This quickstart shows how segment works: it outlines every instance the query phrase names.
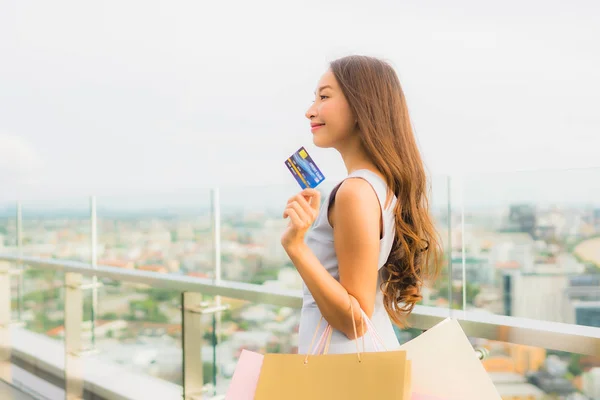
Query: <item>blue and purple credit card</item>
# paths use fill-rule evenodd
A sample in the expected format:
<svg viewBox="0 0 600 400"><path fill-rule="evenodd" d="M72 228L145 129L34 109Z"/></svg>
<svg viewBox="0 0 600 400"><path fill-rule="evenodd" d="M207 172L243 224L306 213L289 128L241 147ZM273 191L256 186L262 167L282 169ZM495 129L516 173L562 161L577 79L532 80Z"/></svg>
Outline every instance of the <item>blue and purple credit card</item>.
<svg viewBox="0 0 600 400"><path fill-rule="evenodd" d="M284 162L301 187L302 189L309 188L315 188L325 179L322 173L308 154L304 147L302 147Z"/></svg>

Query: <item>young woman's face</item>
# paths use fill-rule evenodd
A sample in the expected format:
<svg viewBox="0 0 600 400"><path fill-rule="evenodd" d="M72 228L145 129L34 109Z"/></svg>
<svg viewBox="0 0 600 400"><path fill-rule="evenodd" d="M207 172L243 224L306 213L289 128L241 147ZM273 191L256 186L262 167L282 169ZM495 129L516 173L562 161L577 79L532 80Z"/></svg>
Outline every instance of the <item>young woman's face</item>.
<svg viewBox="0 0 600 400"><path fill-rule="evenodd" d="M319 147L325 148L332 147L336 147L350 137L354 133L356 125L355 118L345 97L332 71L328 70L321 78L318 84L315 94L315 101L307 111L305 115L310 121L314 144Z"/></svg>

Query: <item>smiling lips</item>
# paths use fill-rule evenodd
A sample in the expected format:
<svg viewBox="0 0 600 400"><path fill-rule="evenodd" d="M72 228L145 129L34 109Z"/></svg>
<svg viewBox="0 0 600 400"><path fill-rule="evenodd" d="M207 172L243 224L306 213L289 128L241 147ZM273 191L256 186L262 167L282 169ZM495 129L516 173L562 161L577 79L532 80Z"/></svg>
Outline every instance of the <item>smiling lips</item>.
<svg viewBox="0 0 600 400"><path fill-rule="evenodd" d="M314 132L326 124L318 123L311 123L311 131Z"/></svg>

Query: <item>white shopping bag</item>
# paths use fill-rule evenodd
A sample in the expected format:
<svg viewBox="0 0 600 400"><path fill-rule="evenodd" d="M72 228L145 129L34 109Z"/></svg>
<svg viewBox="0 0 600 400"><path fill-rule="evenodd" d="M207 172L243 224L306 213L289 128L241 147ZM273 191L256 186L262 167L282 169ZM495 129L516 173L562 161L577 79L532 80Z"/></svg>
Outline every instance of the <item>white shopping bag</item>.
<svg viewBox="0 0 600 400"><path fill-rule="evenodd" d="M412 366L412 390L420 394L439 397L450 400L502 400L487 372L478 358L466 335L456 320L448 318L414 339L401 346L400 350L406 350Z"/></svg>

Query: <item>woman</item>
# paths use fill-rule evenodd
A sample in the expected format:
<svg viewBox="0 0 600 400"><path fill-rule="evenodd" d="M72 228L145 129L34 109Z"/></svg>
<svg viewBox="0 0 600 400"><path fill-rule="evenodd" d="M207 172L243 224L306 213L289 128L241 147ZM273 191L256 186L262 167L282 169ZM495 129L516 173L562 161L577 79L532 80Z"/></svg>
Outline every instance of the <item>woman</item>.
<svg viewBox="0 0 600 400"><path fill-rule="evenodd" d="M403 91L394 69L382 60L363 56L351 56L334 61L319 81L314 102L306 113L316 146L335 149L341 154L349 176L336 186L321 205L319 191L312 189L303 190L288 201L283 217L291 220L280 240L304 281L304 294L299 333L299 354L309 353L312 339L322 316L333 329L329 354L356 352L355 338L364 336L362 309L372 322L387 350L397 348L399 344L392 326L392 321L401 327L406 327L406 318L421 297L421 287L424 281L435 276L438 271L439 242L432 219L428 212L427 179L422 160L413 134ZM372 340L365 340L366 351L375 351ZM317 332L322 333L326 324L321 324Z"/></svg>

